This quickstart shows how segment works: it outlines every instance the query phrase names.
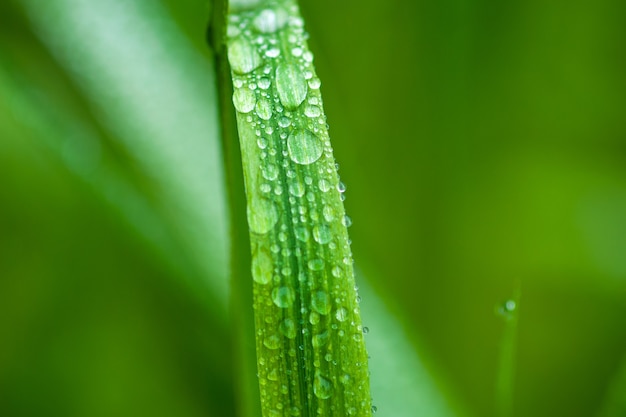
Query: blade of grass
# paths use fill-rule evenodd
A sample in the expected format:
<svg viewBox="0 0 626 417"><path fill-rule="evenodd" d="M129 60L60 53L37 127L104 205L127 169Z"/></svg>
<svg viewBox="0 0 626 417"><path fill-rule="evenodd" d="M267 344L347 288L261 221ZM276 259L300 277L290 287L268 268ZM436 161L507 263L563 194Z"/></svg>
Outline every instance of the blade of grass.
<svg viewBox="0 0 626 417"><path fill-rule="evenodd" d="M513 402L514 384L516 365L517 340L519 313L519 306L521 294L521 285L519 282L516 286L513 297L502 304L496 307L496 313L504 319L505 325L500 344L500 352L497 377L496 378L496 391L495 396L496 402L495 408L497 417L511 417L513 414Z"/></svg>
<svg viewBox="0 0 626 417"><path fill-rule="evenodd" d="M294 1L246 1L231 1L227 27L227 53L234 87L232 99L235 108L243 168L252 258L253 300L256 335L257 367L263 416L299 415L304 416L365 416L371 414L368 368L346 224L342 195L344 188L338 177L329 140L319 87L298 8Z"/></svg>

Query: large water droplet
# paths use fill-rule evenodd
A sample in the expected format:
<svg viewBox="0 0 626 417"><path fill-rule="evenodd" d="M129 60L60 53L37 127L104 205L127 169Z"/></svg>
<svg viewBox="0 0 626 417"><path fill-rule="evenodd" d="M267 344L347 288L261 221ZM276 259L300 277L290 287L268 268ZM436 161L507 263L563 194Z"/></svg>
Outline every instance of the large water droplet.
<svg viewBox="0 0 626 417"><path fill-rule="evenodd" d="M325 377L318 371L314 377L314 382L313 386L314 390L314 394L321 399L327 399L331 397L333 390L333 386L331 381Z"/></svg>
<svg viewBox="0 0 626 417"><path fill-rule="evenodd" d="M307 242L309 238L310 235L308 230L304 227L299 227L295 229L295 235L297 239L303 242Z"/></svg>
<svg viewBox="0 0 626 417"><path fill-rule="evenodd" d="M288 17L287 13L282 9L272 10L274 9L266 9L261 11L258 16L254 19L253 24L257 30L263 33L271 33L275 32L285 26L286 22L287 24Z"/></svg>
<svg viewBox="0 0 626 417"><path fill-rule="evenodd" d="M280 324L279 329L282 334L286 337L290 339L294 339L296 336L296 328L295 321L292 319L287 318Z"/></svg>
<svg viewBox="0 0 626 417"><path fill-rule="evenodd" d="M228 58L232 69L235 73L244 74L250 73L261 65L263 61L255 46L245 38L241 37L231 42L228 49Z"/></svg>
<svg viewBox="0 0 626 417"><path fill-rule="evenodd" d="M289 287L285 286L281 286L273 289L272 294L272 299L275 305L281 308L286 308L290 307L293 303L295 299L295 293L293 289Z"/></svg>
<svg viewBox="0 0 626 417"><path fill-rule="evenodd" d="M251 231L255 233L262 234L268 233L276 224L278 220L278 212L275 206L271 201L264 198L253 198L250 202L247 208L247 213L248 223Z"/></svg>
<svg viewBox="0 0 626 417"><path fill-rule="evenodd" d="M304 77L297 65L289 63L281 63L276 70L276 86L281 103L288 109L292 110L296 108L305 100L307 93L307 85Z"/></svg>
<svg viewBox="0 0 626 417"><path fill-rule="evenodd" d="M251 90L247 88L241 88L235 90L233 96L233 103L237 111L244 113L248 113L254 109L256 104L256 97L255 93Z"/></svg>
<svg viewBox="0 0 626 417"><path fill-rule="evenodd" d="M254 281L260 284L267 284L272 280L273 266L272 260L268 252L264 250L257 250L252 259L252 274Z"/></svg>
<svg viewBox="0 0 626 417"><path fill-rule="evenodd" d="M331 230L328 226L324 225L316 225L313 229L313 236L316 241L321 244L325 244L329 243L332 239L332 234Z"/></svg>
<svg viewBox="0 0 626 417"><path fill-rule="evenodd" d="M321 140L314 134L308 130L294 130L289 136L287 140L288 152L291 159L296 163L304 165L310 164L316 161L321 157L323 150L323 145Z"/></svg>
<svg viewBox="0 0 626 417"><path fill-rule="evenodd" d="M301 197L304 195L305 191L305 185L298 181L294 182L289 185L289 190L290 194L297 197Z"/></svg>
<svg viewBox="0 0 626 417"><path fill-rule="evenodd" d="M320 314L325 315L329 313L331 309L331 305L330 298L325 291L316 291L312 296L311 301L311 305L313 309Z"/></svg>

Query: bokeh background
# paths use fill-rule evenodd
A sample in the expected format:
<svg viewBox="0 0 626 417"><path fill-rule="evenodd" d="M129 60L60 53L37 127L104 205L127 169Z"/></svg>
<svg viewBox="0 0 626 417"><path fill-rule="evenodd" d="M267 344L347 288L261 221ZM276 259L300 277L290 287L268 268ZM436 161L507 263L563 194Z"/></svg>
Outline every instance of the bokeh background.
<svg viewBox="0 0 626 417"><path fill-rule="evenodd" d="M377 416L498 416L496 378L509 321L495 313L496 307L520 290L514 355L513 416L626 417L626 2L615 0L549 2L536 0L509 2L491 0L401 1L319 0L300 4L309 30L342 179L348 186L347 210L353 220L351 234L361 288ZM204 41L211 4L195 0L3 0L0 4L0 416L108 417L113 416L235 416L238 403L227 272L227 208L220 142L214 57Z"/></svg>

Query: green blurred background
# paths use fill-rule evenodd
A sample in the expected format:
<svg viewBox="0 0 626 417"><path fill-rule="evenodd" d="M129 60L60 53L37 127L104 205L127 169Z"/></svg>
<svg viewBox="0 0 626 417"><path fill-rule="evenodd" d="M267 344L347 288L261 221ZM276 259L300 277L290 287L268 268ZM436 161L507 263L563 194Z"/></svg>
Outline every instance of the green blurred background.
<svg viewBox="0 0 626 417"><path fill-rule="evenodd" d="M342 179L348 186L347 209L355 224L350 229L362 293L377 416L494 416L500 347L506 323L493 309L521 287L513 402L514 416L626 416L626 285L626 2L615 0L555 2L474 0L365 2L320 0L301 4L317 66ZM143 0L5 0L0 3L0 416L235 416L237 404L227 278L227 214L217 110L214 59L203 38L211 10L207 1Z"/></svg>

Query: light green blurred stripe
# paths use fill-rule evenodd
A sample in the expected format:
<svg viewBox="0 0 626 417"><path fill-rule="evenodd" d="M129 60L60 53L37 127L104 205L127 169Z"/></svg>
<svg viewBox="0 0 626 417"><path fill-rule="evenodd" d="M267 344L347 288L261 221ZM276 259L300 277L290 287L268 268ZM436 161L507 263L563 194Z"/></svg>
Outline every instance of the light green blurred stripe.
<svg viewBox="0 0 626 417"><path fill-rule="evenodd" d="M134 158L137 164L158 186L164 212L169 214L177 228L176 233L189 257L200 268L217 300L219 310L226 311L227 296L226 263L226 214L224 206L221 159L213 64L209 56L193 48L192 43L185 38L163 9L156 2L129 2L110 0L94 1L82 0L53 0L44 2L24 0L27 12L41 39L51 50L85 94L94 112Z"/></svg>
<svg viewBox="0 0 626 417"><path fill-rule="evenodd" d="M366 339L371 375L371 389L374 405L377 409L376 417L413 417L417 416L440 417L466 417L467 415L459 411L458 403L447 392L441 381L437 380L427 367L423 358L409 337L401 322L391 311L365 279L359 279L359 293L362 298L361 308L364 325L369 329Z"/></svg>

